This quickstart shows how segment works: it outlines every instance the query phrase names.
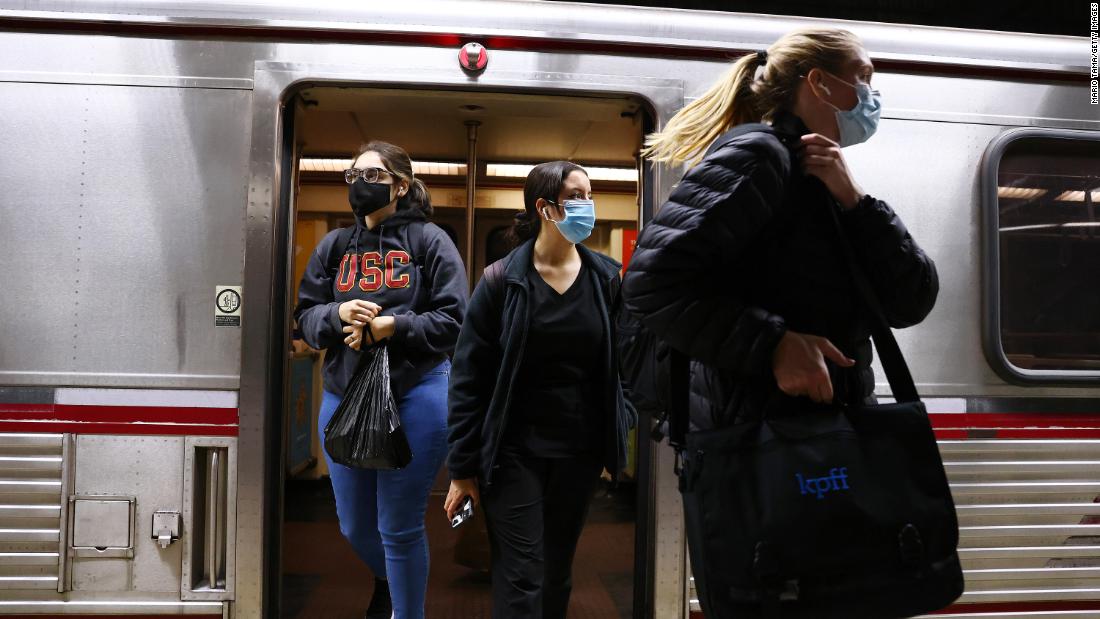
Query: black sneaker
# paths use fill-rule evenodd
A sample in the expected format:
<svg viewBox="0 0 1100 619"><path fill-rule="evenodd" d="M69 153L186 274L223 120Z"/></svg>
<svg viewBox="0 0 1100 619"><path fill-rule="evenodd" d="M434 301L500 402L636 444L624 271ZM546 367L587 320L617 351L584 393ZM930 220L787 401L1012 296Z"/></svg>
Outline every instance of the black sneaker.
<svg viewBox="0 0 1100 619"><path fill-rule="evenodd" d="M391 619L393 611L387 580L375 578L375 583L371 601L366 612L365 619Z"/></svg>

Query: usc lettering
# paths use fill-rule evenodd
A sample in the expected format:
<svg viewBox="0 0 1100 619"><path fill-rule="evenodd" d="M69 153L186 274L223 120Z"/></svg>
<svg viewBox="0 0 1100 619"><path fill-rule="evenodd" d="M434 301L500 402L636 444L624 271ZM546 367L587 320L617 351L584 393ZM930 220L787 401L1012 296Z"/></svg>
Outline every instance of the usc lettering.
<svg viewBox="0 0 1100 619"><path fill-rule="evenodd" d="M361 257L354 254L345 254L341 262L336 284L337 290L343 293L349 292L355 287L357 279L359 289L367 293L379 291L383 285L389 288L406 288L411 284L411 278L408 272L398 274L401 265L410 265L411 259L406 251L396 250L385 253L385 258L378 252L364 252Z"/></svg>
<svg viewBox="0 0 1100 619"><path fill-rule="evenodd" d="M340 269L337 280L337 290L345 293L350 291L354 284L355 273L358 269L358 256L354 254L345 254L340 264Z"/></svg>

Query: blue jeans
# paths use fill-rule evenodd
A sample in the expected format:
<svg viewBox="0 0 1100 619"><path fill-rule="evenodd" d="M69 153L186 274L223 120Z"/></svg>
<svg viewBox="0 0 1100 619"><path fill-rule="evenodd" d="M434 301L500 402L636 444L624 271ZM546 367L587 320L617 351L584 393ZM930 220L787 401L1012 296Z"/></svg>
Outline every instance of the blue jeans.
<svg viewBox="0 0 1100 619"><path fill-rule="evenodd" d="M424 522L426 505L431 488L445 456L446 444L447 393L450 362L446 361L426 374L398 403L399 414L413 454L412 462L404 470L380 471L350 468L333 462L326 453L341 531L359 556L379 578L387 578L396 619L423 619L429 564L429 554ZM323 396L319 419L321 437L341 397L326 391Z"/></svg>

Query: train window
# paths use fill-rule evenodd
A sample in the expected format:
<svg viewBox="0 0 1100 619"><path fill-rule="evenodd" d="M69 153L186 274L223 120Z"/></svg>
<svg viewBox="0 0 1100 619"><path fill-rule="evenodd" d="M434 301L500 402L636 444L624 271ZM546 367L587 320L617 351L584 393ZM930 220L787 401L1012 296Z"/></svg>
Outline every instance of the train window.
<svg viewBox="0 0 1100 619"><path fill-rule="evenodd" d="M989 291L997 349L992 356L1012 378L1021 381L1100 379L1100 193L1100 141L1077 132L1053 132L1045 130L1018 130L990 148L999 151L1001 157L987 157L987 165L996 165L996 170L986 169L989 231L987 250L995 251ZM995 187L987 186L995 178Z"/></svg>

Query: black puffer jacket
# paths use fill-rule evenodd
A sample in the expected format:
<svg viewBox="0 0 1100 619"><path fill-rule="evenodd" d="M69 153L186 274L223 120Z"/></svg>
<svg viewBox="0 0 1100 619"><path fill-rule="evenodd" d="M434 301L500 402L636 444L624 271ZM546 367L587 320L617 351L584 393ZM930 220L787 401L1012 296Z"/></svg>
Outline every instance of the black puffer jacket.
<svg viewBox="0 0 1100 619"><path fill-rule="evenodd" d="M760 130L740 135L720 145L686 175L640 237L623 284L624 302L653 331L693 359L691 418L695 429L719 428L745 416L754 416L780 395L771 366L774 349L787 329L826 337L858 364L847 370L828 363L837 400L857 404L873 394L869 321L863 317L829 212L834 200L819 178L803 174L791 150L808 130L797 116L780 115L772 125L778 136ZM919 323L932 310L939 288L934 263L919 247L888 204L866 195L855 208L841 213L842 224L859 261L880 298L892 327L899 328Z"/></svg>

